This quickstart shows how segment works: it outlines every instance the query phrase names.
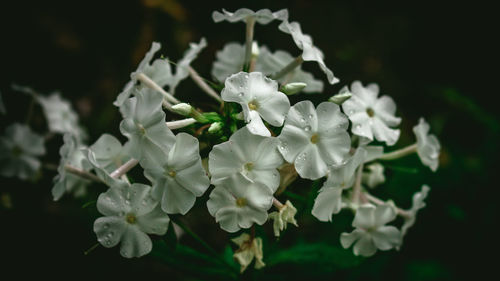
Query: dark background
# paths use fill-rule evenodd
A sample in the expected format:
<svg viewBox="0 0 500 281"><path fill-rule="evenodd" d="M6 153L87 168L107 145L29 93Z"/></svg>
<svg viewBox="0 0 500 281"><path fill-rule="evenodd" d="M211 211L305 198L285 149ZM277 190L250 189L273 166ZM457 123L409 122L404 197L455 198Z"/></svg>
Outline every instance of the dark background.
<svg viewBox="0 0 500 281"><path fill-rule="evenodd" d="M342 82L325 88L325 95L314 99L326 98L354 80L379 83L382 92L392 96L398 105L398 115L404 118L401 127L403 134L397 148L410 144L414 138L411 129L423 115L442 144L441 166L437 173L431 173L413 157L397 165L418 165L420 173L416 175L401 172L395 168L387 171L390 183L384 185L381 195L388 194L404 207L409 207L411 195L425 182L432 187L426 210L420 213L416 224L410 231L400 252L384 252L348 268L332 268L323 260L337 257L319 256L315 262L294 261L268 268L262 273L248 273L243 278L267 279L271 278L335 280L467 280L471 275L478 278L494 271L498 245L498 186L493 180L498 152L499 124L498 120L496 53L492 38L498 37L497 18L493 9L479 1L465 3L434 1L391 2L335 1L253 1L246 3L231 1L206 1L144 0L140 1L18 1L0 4L0 62L2 71L0 89L9 114L1 118L1 129L15 120L25 120L29 98L9 89L12 82L29 86L43 93L59 90L73 103L93 142L105 131L119 137L118 125L122 117L112 103L153 40L162 43L162 54L177 62L190 41L198 42L202 36L207 37L208 47L192 65L203 77L210 78L210 68L216 51L229 41L244 41L244 24L212 23L211 12L223 8L233 11L240 7L280 9L288 7L291 20L301 22L303 32L312 36L316 45L323 50L327 63ZM50 195L52 172L43 170L43 177L35 183L22 183L17 180L1 178L1 195L10 197L10 204L0 206L0 275L14 274L18 277L28 274L66 278L116 278L155 277L169 279L218 279L179 269L155 257L129 260L120 257L116 249L98 248L87 256L82 253L96 242L92 227L95 210L80 208L85 201L66 197L59 202L53 202ZM338 229L333 225L315 222L309 214L299 216L299 229L291 228L280 246L265 241L265 258L271 255L266 249L286 249L297 243L325 241L338 245ZM219 251L223 249L225 236L212 221L199 201L199 208L186 217L197 231ZM289 36L278 31L275 23L256 27L255 38L273 50L283 49L299 54ZM209 101L191 81L184 81L178 89L178 97L198 105ZM43 161L57 164L57 149L61 142L56 139L49 144L49 154ZM41 114L31 122L35 130L43 131L43 119ZM306 64L305 68L316 73L315 77L324 78L315 64ZM340 214L339 224L348 226L350 222ZM180 242L198 247L187 238ZM496 254L494 258L486 257L488 253ZM201 217L206 222L195 224Z"/></svg>

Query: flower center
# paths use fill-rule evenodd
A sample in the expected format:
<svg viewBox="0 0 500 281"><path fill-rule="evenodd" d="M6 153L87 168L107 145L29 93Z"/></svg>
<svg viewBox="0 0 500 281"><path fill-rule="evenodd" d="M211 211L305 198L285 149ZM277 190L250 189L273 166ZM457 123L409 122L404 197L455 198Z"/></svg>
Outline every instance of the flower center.
<svg viewBox="0 0 500 281"><path fill-rule="evenodd" d="M366 109L366 113L367 113L369 117L373 117L374 115L375 114L373 109L369 107L369 108Z"/></svg>
<svg viewBox="0 0 500 281"><path fill-rule="evenodd" d="M249 171L253 170L254 166L255 165L251 162L249 162L244 165L244 169L247 171Z"/></svg>
<svg viewBox="0 0 500 281"><path fill-rule="evenodd" d="M145 133L145 128L141 125L143 124L137 123L137 126L139 130L142 135L145 135L146 131Z"/></svg>
<svg viewBox="0 0 500 281"><path fill-rule="evenodd" d="M136 219L137 220L134 214L128 214L126 217L126 221L130 224L132 224L136 223Z"/></svg>
<svg viewBox="0 0 500 281"><path fill-rule="evenodd" d="M313 134L310 139L310 142L314 144L316 144L318 141L318 134Z"/></svg>
<svg viewBox="0 0 500 281"><path fill-rule="evenodd" d="M249 109L252 110L257 110L259 106L257 101L256 100L252 100L252 101L248 103Z"/></svg>
<svg viewBox="0 0 500 281"><path fill-rule="evenodd" d="M171 177L175 177L176 176L176 172L172 170L173 171L171 171L167 174Z"/></svg>
<svg viewBox="0 0 500 281"><path fill-rule="evenodd" d="M247 205L247 200L245 198L241 197L239 198L237 198L236 201L236 205L239 207L243 207Z"/></svg>

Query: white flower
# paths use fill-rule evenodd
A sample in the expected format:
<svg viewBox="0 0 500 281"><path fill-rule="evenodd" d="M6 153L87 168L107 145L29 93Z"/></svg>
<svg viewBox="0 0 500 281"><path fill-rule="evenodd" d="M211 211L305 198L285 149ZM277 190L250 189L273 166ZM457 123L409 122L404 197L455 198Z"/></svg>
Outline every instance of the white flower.
<svg viewBox="0 0 500 281"><path fill-rule="evenodd" d="M348 120L337 105L329 102L323 102L315 109L311 101L301 101L291 107L286 119L284 126L279 137L281 143L278 148L287 162L294 163L298 173L302 178L315 179L325 176L328 170L326 165L333 164L340 164L346 158L350 148L350 138L347 132Z"/></svg>
<svg viewBox="0 0 500 281"><path fill-rule="evenodd" d="M396 218L396 213L393 206L388 204L375 207L369 204L365 204L358 208L352 225L356 228L352 233L342 233L340 239L341 244L344 248L348 248L354 243L353 251L355 255L372 256L378 249L383 250L388 250L397 246L400 244L401 235L399 230L393 226L386 226L387 223L390 222Z"/></svg>
<svg viewBox="0 0 500 281"><path fill-rule="evenodd" d="M35 95L36 99L40 104L46 117L49 129L52 132L64 134L65 133L70 133L76 136L79 140L87 138L84 132L80 127L78 123L78 115L73 110L70 103L68 101L61 98L59 93L54 93L47 97L39 95Z"/></svg>
<svg viewBox="0 0 500 281"><path fill-rule="evenodd" d="M157 51L161 48L161 44L157 42L153 42L150 49L145 56L135 71L131 75L131 79L125 86L122 92L118 95L116 100L114 103L115 106L121 106L134 92L143 88L142 84L137 86L137 81L136 76L140 73L144 74L161 87L164 87L169 81L173 79L172 71L170 65L168 61L164 59L157 59L151 65L150 63L154 56Z"/></svg>
<svg viewBox="0 0 500 281"><path fill-rule="evenodd" d="M277 168L283 163L283 159L277 149L279 141L276 138L266 137L251 134L247 128L243 127L234 133L228 141L214 146L209 155L209 168L212 184L216 185L235 174L241 174L250 180L266 186L274 193L278 187L280 180L280 176Z"/></svg>
<svg viewBox="0 0 500 281"><path fill-rule="evenodd" d="M314 46L312 39L309 35L303 34L299 22L289 22L286 20L279 25L279 29L284 32L291 35L297 47L303 51L302 56L303 61L313 61L317 62L323 72L325 73L330 84L334 84L339 81L334 75L332 71L326 66L323 60L324 56L321 50Z"/></svg>
<svg viewBox="0 0 500 281"><path fill-rule="evenodd" d="M207 202L208 209L211 215L215 217L216 222L220 223L220 227L227 232L235 232L243 228L250 228L254 223L261 225L267 221L268 215L267 210L272 206L273 194L271 190L266 186L256 182L252 182L240 174L235 175L226 179L216 186L212 191Z"/></svg>
<svg viewBox="0 0 500 281"><path fill-rule="evenodd" d="M412 129L416 136L417 142L417 153L423 164L429 167L432 171L436 171L439 164L440 144L436 136L428 133L430 128L429 124L425 122L424 118L420 118L419 123Z"/></svg>
<svg viewBox="0 0 500 281"><path fill-rule="evenodd" d="M176 137L176 142L168 153L160 153L146 159L141 164L144 168L144 174L153 184L153 196L156 200L161 201L161 206L164 211L170 214L178 213L183 214L187 213L193 206L197 197L201 196L205 192L209 186L210 182L206 173L201 164L201 158L199 154L199 144L197 139L192 136L185 133L179 133Z"/></svg>
<svg viewBox="0 0 500 281"><path fill-rule="evenodd" d="M92 145L88 148L93 151L95 155L95 158L99 166L105 170L110 173L119 167L131 158L128 155L128 149L120 143L120 141L113 136L108 134L104 134Z"/></svg>
<svg viewBox="0 0 500 281"><path fill-rule="evenodd" d="M385 182L384 170L384 166L382 164L378 163L374 163L374 164L369 165L365 168L369 171L367 172L363 172L362 179L364 184L365 183L368 187L372 188Z"/></svg>
<svg viewBox="0 0 500 281"><path fill-rule="evenodd" d="M229 76L242 70L244 62L245 50L244 45L232 42L225 45L223 49L216 53L216 59L212 68L212 75L219 81L224 82ZM270 52L267 47L263 46L259 48L259 54L256 61L255 71L264 73L267 76L277 73L295 59L287 52L280 49L274 53ZM289 83L300 82L308 84L303 91L306 93L312 93L321 92L323 89L323 82L315 79L311 73L303 71L301 67L297 67L286 75L278 79L278 82L287 84Z"/></svg>
<svg viewBox="0 0 500 281"><path fill-rule="evenodd" d="M231 22L236 22L241 21L246 22L248 18L253 18L257 22L264 25L267 24L276 19L282 21L288 19L288 11L285 9L283 9L273 13L268 9L262 9L255 12L249 9L245 8L241 8L233 13L229 12L224 9L222 13L218 11L214 11L212 15L214 22L220 22L225 20Z"/></svg>
<svg viewBox="0 0 500 281"><path fill-rule="evenodd" d="M270 219L274 220L273 227L274 233L276 237L280 237L280 231L282 231L286 229L288 223L290 223L298 227L297 223L295 219L295 215L298 211L288 199L283 206L279 208L279 209L276 213L276 211L269 214L269 219Z"/></svg>
<svg viewBox="0 0 500 281"><path fill-rule="evenodd" d="M363 148L358 148L353 156L350 157L346 162L339 165L332 165L328 167L329 170L327 179L320 190L317 196L311 213L320 221L332 221L332 215L340 212L342 205L342 191L353 186L355 179L355 173L360 164L363 163L367 153Z"/></svg>
<svg viewBox="0 0 500 281"><path fill-rule="evenodd" d="M58 174L54 179L55 184L51 190L54 201L58 200L66 193L73 193L75 197L86 195L86 188L90 182L76 175L67 172L65 166L68 165L88 172L91 168L90 162L89 164L82 150L84 147L78 142L78 138L74 135L70 133L66 133L63 137L64 142L59 151L60 157L61 157L58 169Z"/></svg>
<svg viewBox="0 0 500 281"><path fill-rule="evenodd" d="M131 184L126 180L119 178L115 178L111 177L110 173L101 166L102 162L98 162L96 154L90 149L84 149L84 153L87 157L88 162L96 173L97 177L101 179L104 184L111 188L124 189L128 188Z"/></svg>
<svg viewBox="0 0 500 281"><path fill-rule="evenodd" d="M155 92L145 91L139 91L135 97L129 99L123 104L122 109L125 118L120 125L120 131L130 140L130 155L134 158L140 160L144 158L152 157L156 154L161 153L161 150L168 150L175 142L175 137L165 123L165 114L161 108L163 98L161 94Z"/></svg>
<svg viewBox="0 0 500 281"><path fill-rule="evenodd" d="M287 96L278 91L278 84L274 81L266 77L261 72L244 73L246 72L240 72L229 77L225 82L225 87L222 91L221 96L224 101L235 102L239 103L242 107L245 119L248 128L251 133L264 136L270 136L271 134L262 121L261 117L270 124L277 127L282 126L286 114L290 108L290 104Z"/></svg>
<svg viewBox="0 0 500 281"><path fill-rule="evenodd" d="M189 49L185 51L184 55L182 59L176 63L176 72L173 80L169 84L169 90L171 94L175 94L175 89L179 83L179 82L183 80L189 76L189 68L191 63L196 59L198 55L207 45L205 38L201 38L200 42L198 44L194 43L189 43Z"/></svg>
<svg viewBox="0 0 500 281"><path fill-rule="evenodd" d="M365 87L358 81L354 81L351 86L352 97L343 103L342 108L353 124L352 129L352 133L356 135L365 137L371 140L375 139L379 141L385 142L389 145L394 145L398 139L400 134L400 130L391 128L399 125L402 119L395 116L396 108L394 101L390 97L385 95L377 99L379 92L379 86L375 84L370 84Z"/></svg>
<svg viewBox="0 0 500 281"><path fill-rule="evenodd" d="M424 201L428 195L428 193L430 189L427 185L423 185L420 192L415 193L413 196L412 201L412 205L411 209L407 210L408 215L404 216L405 220L403 225L401 229L401 237L405 236L409 228L413 226L416 220L417 215L418 211L426 206L426 204Z"/></svg>
<svg viewBox="0 0 500 281"><path fill-rule="evenodd" d="M17 177L22 180L25 180L33 177L38 171L41 165L39 157L45 154L44 139L43 137L35 133L26 125L15 123L6 128L5 136L0 137L0 175L7 177Z"/></svg>
<svg viewBox="0 0 500 281"><path fill-rule="evenodd" d="M260 71L267 75L271 75L277 73L294 60L294 58L288 52L281 50L277 50L276 52L272 53L264 46L260 48L260 54L257 60L256 67L256 71ZM307 85L302 92L309 93L318 93L323 91L323 82L314 78L314 76L310 73L302 70L301 66L299 66L282 77L278 79L279 82L284 84L298 82L306 83Z"/></svg>
<svg viewBox="0 0 500 281"><path fill-rule="evenodd" d="M241 265L240 272L243 273L255 257L255 263L254 268L259 269L265 266L264 262L262 261L263 257L263 246L262 239L258 237L253 239L248 233L244 233L239 236L230 240L239 246L239 249L234 253L233 258Z"/></svg>
<svg viewBox="0 0 500 281"><path fill-rule="evenodd" d="M151 198L150 193L150 186L135 183L127 188L111 188L106 192L101 194L97 200L97 210L105 216L97 219L94 224L94 230L98 240L104 247L109 248L121 243L120 250L121 255L126 258L139 257L148 254L152 248L152 243L147 234L165 235L170 219L161 209L158 203Z"/></svg>

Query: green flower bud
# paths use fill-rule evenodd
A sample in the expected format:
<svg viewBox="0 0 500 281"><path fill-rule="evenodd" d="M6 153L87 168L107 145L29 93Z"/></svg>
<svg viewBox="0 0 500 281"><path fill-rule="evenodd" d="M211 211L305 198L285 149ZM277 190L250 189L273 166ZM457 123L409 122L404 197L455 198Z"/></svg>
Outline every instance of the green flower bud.
<svg viewBox="0 0 500 281"><path fill-rule="evenodd" d="M306 83L298 82L292 82L294 83L289 83L285 85L281 88L281 91L287 95L293 95L298 93L304 89L307 85Z"/></svg>

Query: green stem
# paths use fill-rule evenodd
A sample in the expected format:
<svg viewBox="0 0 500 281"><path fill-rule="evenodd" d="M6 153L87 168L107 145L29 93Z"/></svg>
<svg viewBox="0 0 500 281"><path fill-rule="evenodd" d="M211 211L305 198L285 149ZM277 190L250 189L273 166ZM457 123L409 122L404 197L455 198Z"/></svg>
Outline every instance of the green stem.
<svg viewBox="0 0 500 281"><path fill-rule="evenodd" d="M206 242L199 236L190 229L182 222L177 218L172 216L170 219L182 229L190 236L200 244L207 250L216 258L221 262L226 265L233 270L234 270L233 266L228 263L223 259L220 257L218 252L214 249Z"/></svg>
<svg viewBox="0 0 500 281"><path fill-rule="evenodd" d="M300 55L297 57L291 62L281 70L270 78L276 80L282 77L288 73L292 71L304 62L302 61L304 61L301 55Z"/></svg>

